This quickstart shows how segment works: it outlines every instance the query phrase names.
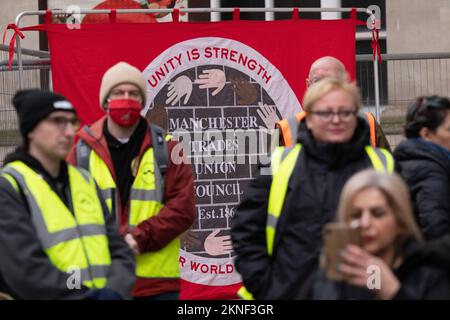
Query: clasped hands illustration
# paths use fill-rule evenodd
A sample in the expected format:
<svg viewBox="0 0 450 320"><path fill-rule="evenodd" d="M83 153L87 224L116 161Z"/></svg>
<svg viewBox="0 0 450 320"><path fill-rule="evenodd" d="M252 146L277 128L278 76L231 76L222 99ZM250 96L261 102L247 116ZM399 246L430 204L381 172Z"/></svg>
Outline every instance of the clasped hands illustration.
<svg viewBox="0 0 450 320"><path fill-rule="evenodd" d="M215 96L224 88L226 81L226 77L224 71L219 69L204 69L202 72L194 82L186 75L182 75L173 81L168 88L166 104L176 105L182 98L182 104L186 105L188 102L191 96L193 88L193 84L198 84L200 89L214 89L210 95ZM260 102L259 101L257 112L263 122L266 129L271 130L273 129L275 125L280 119L277 114L275 106L269 106ZM264 128L262 125L260 128Z"/></svg>
<svg viewBox="0 0 450 320"><path fill-rule="evenodd" d="M184 75L181 76L171 83L168 89L166 104L171 104L172 106L176 105L184 96L183 104L187 103L192 93L193 84L199 84L199 89L216 89L211 93L213 97L218 94L224 87L226 82L226 79L224 71L219 69L207 69L203 71L193 83L190 78Z"/></svg>

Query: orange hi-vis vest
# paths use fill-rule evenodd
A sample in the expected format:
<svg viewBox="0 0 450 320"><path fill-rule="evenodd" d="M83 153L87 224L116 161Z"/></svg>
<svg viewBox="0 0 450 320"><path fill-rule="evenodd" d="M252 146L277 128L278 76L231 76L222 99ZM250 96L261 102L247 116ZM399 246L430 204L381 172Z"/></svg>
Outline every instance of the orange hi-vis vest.
<svg viewBox="0 0 450 320"><path fill-rule="evenodd" d="M301 111L293 116L282 120L276 123L276 127L280 129L280 133L284 142L284 146L289 147L293 146L297 140L297 133L298 125L306 116L306 111ZM370 139L372 147L377 147L376 138L375 118L369 111L364 113L359 113L359 115L364 117L368 123L370 128Z"/></svg>

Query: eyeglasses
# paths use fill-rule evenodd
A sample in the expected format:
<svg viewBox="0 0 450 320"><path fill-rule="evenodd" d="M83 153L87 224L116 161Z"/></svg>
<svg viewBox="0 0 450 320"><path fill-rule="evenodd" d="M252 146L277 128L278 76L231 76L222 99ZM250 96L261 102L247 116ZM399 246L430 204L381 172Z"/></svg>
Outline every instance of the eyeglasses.
<svg viewBox="0 0 450 320"><path fill-rule="evenodd" d="M45 120L58 128L58 129L62 131L66 129L69 123L70 123L75 131L77 131L80 127L80 121L76 118L66 119L68 118L62 117L50 117Z"/></svg>
<svg viewBox="0 0 450 320"><path fill-rule="evenodd" d="M128 97L135 100L140 100L142 99L141 92L138 90L125 90L116 89L112 90L109 96L109 98L115 99L119 99L125 97L128 92Z"/></svg>
<svg viewBox="0 0 450 320"><path fill-rule="evenodd" d="M334 116L338 116L339 119L344 122L349 121L355 116L356 116L357 112L355 111L344 110L336 112L331 111L327 110L329 111L314 111L310 112L311 114L316 115L322 120L328 122L332 120Z"/></svg>

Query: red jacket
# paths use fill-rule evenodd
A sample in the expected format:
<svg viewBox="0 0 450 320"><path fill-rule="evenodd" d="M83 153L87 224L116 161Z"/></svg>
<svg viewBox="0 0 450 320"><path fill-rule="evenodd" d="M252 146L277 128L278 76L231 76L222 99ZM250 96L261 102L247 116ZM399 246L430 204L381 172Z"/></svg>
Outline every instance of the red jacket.
<svg viewBox="0 0 450 320"><path fill-rule="evenodd" d="M169 152L169 162L167 172L165 176L165 185L163 201L165 205L158 214L140 223L131 233L139 245L140 252L157 251L163 247L190 227L195 220L195 203L192 167L188 164L173 164L170 155L176 143L171 140L168 144ZM76 140L82 139L104 160L117 184L117 180L112 160L103 131L105 116L90 126L93 137L84 130L79 130ZM146 279L138 277L132 295L138 297L151 296L170 291L179 291L179 279ZM125 236L128 230L129 212L129 200L125 208L119 208L119 228L121 236ZM139 154L139 159L141 159L146 150L151 147L151 138L149 130L147 130ZM76 145L74 145L67 159L69 163L76 165Z"/></svg>

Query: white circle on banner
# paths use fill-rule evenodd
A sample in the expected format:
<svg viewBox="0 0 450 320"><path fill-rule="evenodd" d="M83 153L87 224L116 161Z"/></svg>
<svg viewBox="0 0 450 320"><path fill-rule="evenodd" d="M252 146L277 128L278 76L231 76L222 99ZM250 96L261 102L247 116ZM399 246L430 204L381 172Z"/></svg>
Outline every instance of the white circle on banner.
<svg viewBox="0 0 450 320"><path fill-rule="evenodd" d="M215 37L203 37L184 41L176 44L164 51L157 57L142 71L147 84L147 95L148 97L146 105L142 112L143 117L149 111L151 103L160 90L167 84L173 76L178 74L195 66L222 65L236 69L248 75L260 84L274 102L278 111L284 119L302 110L301 104L289 84L278 69L257 51L241 42L230 39ZM246 65L251 59L259 65L252 70L243 63L243 58L239 63L239 56L236 56L236 61L220 57L205 57L204 53L206 48L226 48L229 52L234 51L248 59ZM199 59L189 59L187 53L193 49L199 50L200 54ZM263 80L262 76L264 75L259 66L266 72L267 77ZM270 76L270 80L266 82L268 76ZM150 83L155 84L151 87Z"/></svg>
<svg viewBox="0 0 450 320"><path fill-rule="evenodd" d="M236 40L214 37L204 37L184 41L176 44L165 50L144 69L143 73L147 86L147 103L142 112L143 117L157 106L155 101L167 111L177 109L186 111L191 108L207 112L222 109L222 114L218 118L223 117L228 104L219 105L210 105L210 100L228 84L233 83L235 93L240 80L247 76L244 85L258 85L257 94L250 95L252 99L258 97L262 103L268 95L271 101L269 104L275 106L279 117L286 118L302 110L299 100L280 71L262 55L252 48ZM221 254L220 250L228 246L230 223L231 218L227 216L225 225L215 225L199 222L195 231L210 238L223 239L221 243L209 251L206 245L200 250L180 249L180 264L181 278L192 283L211 286L225 286L240 283L242 279L235 269L233 253ZM217 197L213 197L215 183L228 182L237 184L237 189L231 194L240 193L239 178L223 178L218 182L211 179L211 189L207 189L209 183L205 172L195 172L198 178L196 182L197 206L197 220L202 220L201 215L212 217L209 221L221 220L220 224L224 221L222 215L225 211L231 210L224 215L234 213L235 201L228 205L226 199L216 202ZM205 103L193 104L190 99L195 92L205 88L209 89ZM244 110L252 107L256 110L259 101L248 102L244 97L238 104L236 96L233 107L240 107ZM264 123L248 120L252 117L247 110L247 129L258 129ZM222 163L218 170L223 171L233 168L233 164ZM198 211L202 206L212 208L208 213ZM215 129L221 131L224 123L217 121ZM198 199L211 197L210 203L203 203ZM235 75L236 79L228 79L229 71ZM219 230L223 231L219 235L213 230ZM220 212L220 206L224 206L224 212ZM192 132L192 128L185 129ZM251 177L243 179L249 181ZM182 241L189 240L189 236ZM193 239L194 243L200 239Z"/></svg>

